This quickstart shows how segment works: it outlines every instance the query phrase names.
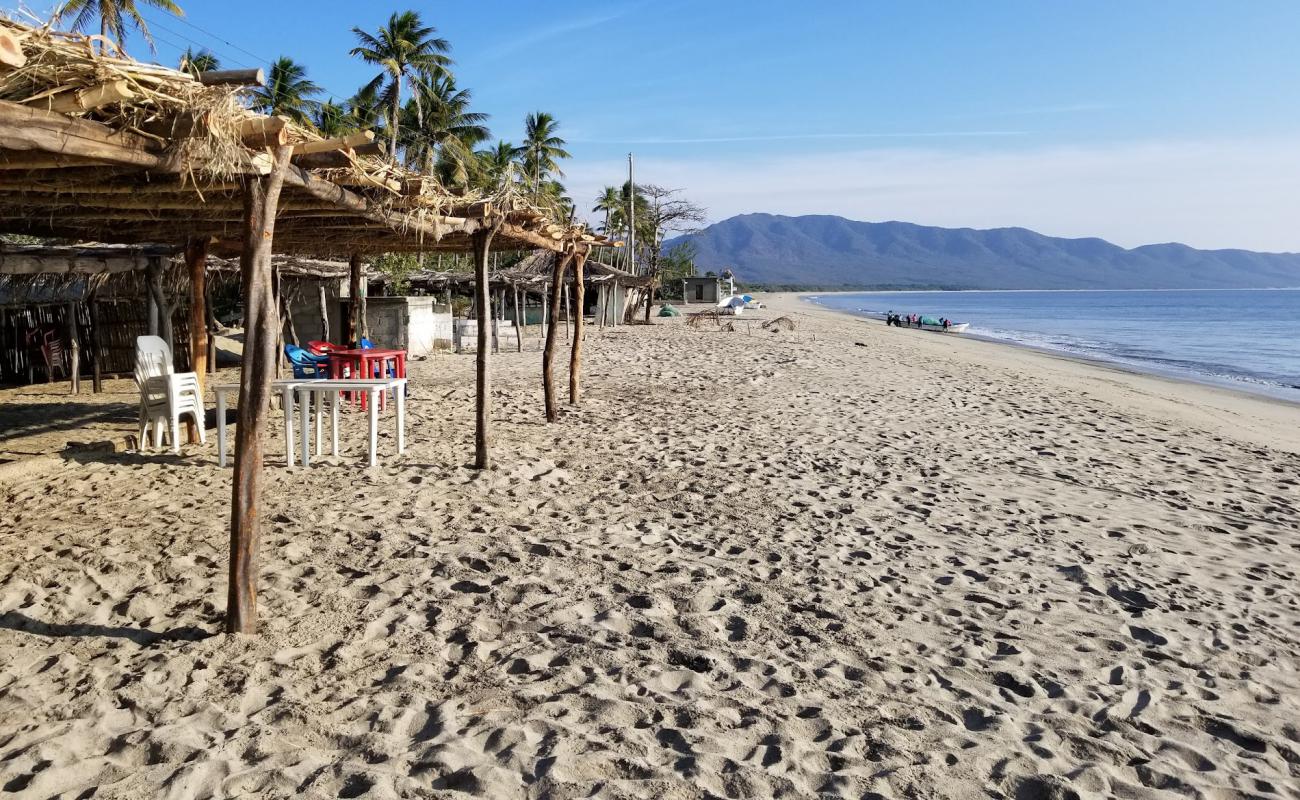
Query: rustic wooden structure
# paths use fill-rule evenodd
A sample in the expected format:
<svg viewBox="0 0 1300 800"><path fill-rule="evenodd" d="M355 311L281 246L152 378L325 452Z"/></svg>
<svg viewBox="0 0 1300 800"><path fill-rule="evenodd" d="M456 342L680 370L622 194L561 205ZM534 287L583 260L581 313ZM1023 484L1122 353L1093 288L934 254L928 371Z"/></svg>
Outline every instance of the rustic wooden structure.
<svg viewBox="0 0 1300 800"><path fill-rule="evenodd" d="M271 252L356 258L377 252L474 252L480 315L475 464L481 468L490 465L490 382L486 316L488 305L487 261L491 247L574 253L578 274L589 248L609 243L582 227L558 222L507 187L487 195L451 195L431 178L395 167L385 159L364 155L373 144L370 136L328 139L287 120L255 114L242 103L238 85L257 76L226 76L205 82L186 73L98 53L89 38L0 20L0 34L13 44L0 70L0 232L113 243L208 242L214 251L240 251L246 315L246 336L231 520L231 561L227 630L248 633L256 628L256 568L263 431L275 354ZM161 308L159 326L171 325L166 296L158 296L159 271L154 263L149 288ZM581 336L574 336L570 402L576 402Z"/></svg>

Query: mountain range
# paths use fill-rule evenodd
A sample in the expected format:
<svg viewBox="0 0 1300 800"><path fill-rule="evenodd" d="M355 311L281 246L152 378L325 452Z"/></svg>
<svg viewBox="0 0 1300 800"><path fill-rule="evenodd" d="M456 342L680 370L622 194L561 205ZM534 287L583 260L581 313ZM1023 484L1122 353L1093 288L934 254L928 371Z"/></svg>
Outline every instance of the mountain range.
<svg viewBox="0 0 1300 800"><path fill-rule="evenodd" d="M1127 249L1098 238L1058 238L1021 228L976 229L931 227L903 222L861 222L830 215L786 216L756 213L732 217L665 243L666 250L688 240L697 246L696 263L700 271L732 269L743 284L793 287L999 289L1206 289L1300 287L1300 253L1263 253L1237 249L1199 250L1179 243L1155 244Z"/></svg>

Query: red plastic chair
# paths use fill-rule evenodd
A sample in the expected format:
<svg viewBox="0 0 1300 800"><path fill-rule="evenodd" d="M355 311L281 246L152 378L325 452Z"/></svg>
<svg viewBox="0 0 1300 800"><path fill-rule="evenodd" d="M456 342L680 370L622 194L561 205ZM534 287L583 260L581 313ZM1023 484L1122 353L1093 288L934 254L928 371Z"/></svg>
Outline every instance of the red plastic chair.
<svg viewBox="0 0 1300 800"><path fill-rule="evenodd" d="M307 343L307 350L314 355L328 355L331 351L346 349L342 347L326 341L316 340L312 340Z"/></svg>

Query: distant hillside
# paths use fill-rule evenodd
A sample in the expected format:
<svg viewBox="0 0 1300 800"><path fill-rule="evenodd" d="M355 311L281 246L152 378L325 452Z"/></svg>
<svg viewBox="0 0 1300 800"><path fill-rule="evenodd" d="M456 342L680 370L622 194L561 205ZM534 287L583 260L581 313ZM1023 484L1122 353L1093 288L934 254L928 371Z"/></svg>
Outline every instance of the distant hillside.
<svg viewBox="0 0 1300 800"><path fill-rule="evenodd" d="M1300 286L1300 254L1274 254L1237 250L1199 250L1180 244L1158 244L1125 249L1098 238L1070 239L1051 237L1018 227L987 230L939 228L900 222L867 223L826 215L793 217L749 213L722 221L691 235L668 241L666 249L690 238L698 248L697 263L703 271L732 267L743 283L833 287L898 287L1012 289L1268 288Z"/></svg>

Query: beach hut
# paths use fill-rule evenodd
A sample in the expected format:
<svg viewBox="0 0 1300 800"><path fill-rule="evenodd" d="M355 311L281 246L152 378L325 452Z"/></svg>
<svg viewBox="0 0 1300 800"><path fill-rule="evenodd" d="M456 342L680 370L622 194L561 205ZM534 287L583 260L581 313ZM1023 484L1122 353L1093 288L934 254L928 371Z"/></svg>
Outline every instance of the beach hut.
<svg viewBox="0 0 1300 800"><path fill-rule="evenodd" d="M715 305L723 298L735 294L734 278L729 273L724 276L701 276L689 277L682 279L683 289L683 302L689 304L700 304Z"/></svg>
<svg viewBox="0 0 1300 800"><path fill-rule="evenodd" d="M206 363L207 267L209 253L238 252L245 328L231 518L231 564L227 630L252 633L255 626L255 570L264 436L282 318L275 292L274 254L348 260L349 340L363 324L362 257L385 252L459 252L473 255L477 324L475 466L490 465L489 259L492 249L550 251L554 287L572 266L577 306L583 305L583 269L591 249L610 242L550 209L537 206L509 183L487 193L451 194L431 177L401 167L385 157L369 131L329 139L289 119L253 113L242 100L243 90L262 81L261 70L193 74L99 52L90 38L0 19L0 207L0 233L117 244L162 244L180 248L189 282L189 357L196 372ZM547 420L556 420L551 364L555 347L553 323L549 326L542 371ZM577 315L570 359L570 403L580 402L581 317Z"/></svg>

